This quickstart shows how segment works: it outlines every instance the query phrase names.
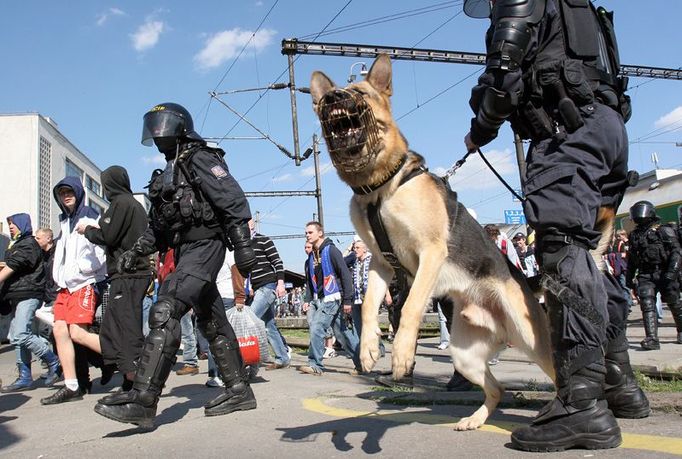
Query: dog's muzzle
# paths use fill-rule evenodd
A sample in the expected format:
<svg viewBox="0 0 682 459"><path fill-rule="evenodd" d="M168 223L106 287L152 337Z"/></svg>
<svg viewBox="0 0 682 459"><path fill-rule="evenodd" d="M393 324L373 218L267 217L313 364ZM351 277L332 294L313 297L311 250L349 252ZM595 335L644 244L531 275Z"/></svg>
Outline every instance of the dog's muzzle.
<svg viewBox="0 0 682 459"><path fill-rule="evenodd" d="M359 92L346 89L336 89L325 94L319 103L319 112L322 130L333 163L336 168L348 173L358 172L365 168L378 153L380 148L379 131L377 124L371 109Z"/></svg>

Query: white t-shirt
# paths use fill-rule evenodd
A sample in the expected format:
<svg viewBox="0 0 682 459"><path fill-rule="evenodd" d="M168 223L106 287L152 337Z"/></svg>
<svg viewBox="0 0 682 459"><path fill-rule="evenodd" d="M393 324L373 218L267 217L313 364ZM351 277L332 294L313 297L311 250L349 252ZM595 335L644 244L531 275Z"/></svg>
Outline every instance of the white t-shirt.
<svg viewBox="0 0 682 459"><path fill-rule="evenodd" d="M234 263L234 254L230 250L226 250L226 254L224 262L218 274L216 282L218 290L222 298L234 299L234 291L232 281L232 277L231 268Z"/></svg>

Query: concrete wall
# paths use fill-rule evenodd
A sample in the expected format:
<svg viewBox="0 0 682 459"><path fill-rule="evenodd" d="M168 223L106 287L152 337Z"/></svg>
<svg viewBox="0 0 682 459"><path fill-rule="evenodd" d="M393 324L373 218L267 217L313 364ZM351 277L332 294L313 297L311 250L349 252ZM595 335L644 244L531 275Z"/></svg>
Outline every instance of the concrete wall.
<svg viewBox="0 0 682 459"><path fill-rule="evenodd" d="M50 227L55 231L59 229L58 215L62 212L52 196L52 188L66 176L66 159L83 171L82 182L86 191L86 204L94 203L104 209L108 208L108 202L101 196L97 195L86 187L86 174L100 184L101 194L101 170L60 132L56 123L36 113L26 114L0 114L0 186L2 190L2 197L0 201L0 219L4 220L9 215L21 212L29 213L35 229L39 226L40 180L40 138L44 138L50 144L49 201ZM3 232L7 234L6 224Z"/></svg>

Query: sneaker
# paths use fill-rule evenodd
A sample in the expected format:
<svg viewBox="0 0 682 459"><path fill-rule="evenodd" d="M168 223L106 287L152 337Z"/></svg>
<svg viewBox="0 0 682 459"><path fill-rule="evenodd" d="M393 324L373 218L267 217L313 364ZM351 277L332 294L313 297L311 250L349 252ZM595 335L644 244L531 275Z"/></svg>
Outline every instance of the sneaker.
<svg viewBox="0 0 682 459"><path fill-rule="evenodd" d="M224 387L224 384L222 380L218 377L209 377L206 383L204 384L208 387L210 387L219 388Z"/></svg>
<svg viewBox="0 0 682 459"><path fill-rule="evenodd" d="M83 398L83 391L80 389L73 391L64 385L62 388L49 397L43 398L39 401L43 405L50 405L73 401L82 400Z"/></svg>
<svg viewBox="0 0 682 459"><path fill-rule="evenodd" d="M448 348L449 347L449 343L450 342L444 341L440 343L437 348L440 350L444 350Z"/></svg>
<svg viewBox="0 0 682 459"><path fill-rule="evenodd" d="M325 351L322 357L324 359L332 358L337 356L336 351L331 347L327 347L326 346Z"/></svg>
<svg viewBox="0 0 682 459"><path fill-rule="evenodd" d="M497 358L492 358L492 359L488 361L488 365L493 366L498 364L499 363L499 359Z"/></svg>
<svg viewBox="0 0 682 459"><path fill-rule="evenodd" d="M310 374L316 376L320 376L322 375L322 371L316 368L307 365L305 366L300 366L298 367L298 371L305 374Z"/></svg>
<svg viewBox="0 0 682 459"><path fill-rule="evenodd" d="M177 376L178 375L195 375L199 373L199 369L197 366L189 365L185 364L181 369L176 371Z"/></svg>
<svg viewBox="0 0 682 459"><path fill-rule="evenodd" d="M288 358L290 361L292 353L292 349L291 347L287 345L287 352Z"/></svg>

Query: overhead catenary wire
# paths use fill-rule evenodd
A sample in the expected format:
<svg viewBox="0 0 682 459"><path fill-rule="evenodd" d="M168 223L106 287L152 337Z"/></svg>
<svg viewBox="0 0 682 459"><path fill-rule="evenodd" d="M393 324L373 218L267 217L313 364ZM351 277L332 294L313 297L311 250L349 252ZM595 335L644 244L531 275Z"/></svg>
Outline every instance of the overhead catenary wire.
<svg viewBox="0 0 682 459"><path fill-rule="evenodd" d="M359 29L385 23L413 17L439 11L459 5L463 2L461 1L455 1L443 2L419 8L408 10L355 23L342 26L327 30L323 33L321 32L309 34L300 37L305 40L315 35L316 38Z"/></svg>
<svg viewBox="0 0 682 459"><path fill-rule="evenodd" d="M271 89L267 88L247 110L242 116L246 116L259 102L269 91ZM352 2L354 0L348 0L347 2L336 14L327 24L323 30L324 31ZM288 71L288 65L276 78L274 83L276 84ZM230 134L234 128L240 124L241 119L236 121L234 125L230 128L226 134L226 136ZM294 59L294 63L297 61L300 56L298 56ZM315 37L314 41L318 37Z"/></svg>

